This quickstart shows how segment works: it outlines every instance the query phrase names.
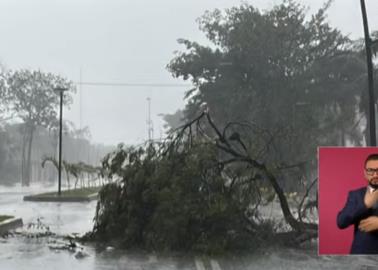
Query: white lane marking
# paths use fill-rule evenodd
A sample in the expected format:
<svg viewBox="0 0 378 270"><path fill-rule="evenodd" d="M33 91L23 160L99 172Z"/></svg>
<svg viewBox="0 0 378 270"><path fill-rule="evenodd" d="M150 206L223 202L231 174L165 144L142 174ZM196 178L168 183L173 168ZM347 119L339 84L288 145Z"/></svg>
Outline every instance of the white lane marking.
<svg viewBox="0 0 378 270"><path fill-rule="evenodd" d="M197 258L195 258L195 265L197 270L206 270L206 269L201 259Z"/></svg>
<svg viewBox="0 0 378 270"><path fill-rule="evenodd" d="M213 259L211 259L210 262L210 264L212 268L212 270L222 270L217 260Z"/></svg>
<svg viewBox="0 0 378 270"><path fill-rule="evenodd" d="M157 257L156 255L149 255L148 258L148 263L157 263L158 262Z"/></svg>

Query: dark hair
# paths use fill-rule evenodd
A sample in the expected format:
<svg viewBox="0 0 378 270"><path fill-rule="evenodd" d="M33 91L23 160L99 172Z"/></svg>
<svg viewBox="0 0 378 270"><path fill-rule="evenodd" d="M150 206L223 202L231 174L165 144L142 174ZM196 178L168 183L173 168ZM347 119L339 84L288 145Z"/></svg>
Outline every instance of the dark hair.
<svg viewBox="0 0 378 270"><path fill-rule="evenodd" d="M378 160L378 153L373 153L375 154L371 154L366 158L365 162L364 166L365 164L365 168L367 163L367 162L371 160Z"/></svg>

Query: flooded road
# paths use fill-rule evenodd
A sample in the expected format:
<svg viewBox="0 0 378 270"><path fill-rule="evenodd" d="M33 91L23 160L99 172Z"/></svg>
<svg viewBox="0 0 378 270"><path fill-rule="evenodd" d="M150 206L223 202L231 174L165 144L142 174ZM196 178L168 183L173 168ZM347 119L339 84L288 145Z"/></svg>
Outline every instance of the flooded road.
<svg viewBox="0 0 378 270"><path fill-rule="evenodd" d="M273 248L258 251L254 254L217 258L202 256L195 257L179 255L165 256L143 253L138 253L104 247L83 246L83 257L77 257L77 252L49 248L52 242L66 241L60 236L75 233L82 234L91 230L97 202L76 203L23 202L23 196L36 193L36 189L30 188L26 189L19 187L10 188L0 187L0 213L12 215L22 218L25 226L19 230L25 232L34 228L27 228L30 223L36 224L38 220L57 236L41 237L28 237L22 234L16 234L7 238L0 238L0 269L14 269L39 270L43 269L60 270L114 269L143 270L151 269L156 270L164 269L171 270L181 269L206 270L227 270L262 269L266 270L277 269L378 269L378 258L374 256L317 256L316 247L298 250Z"/></svg>
<svg viewBox="0 0 378 270"><path fill-rule="evenodd" d="M37 202L23 201L23 196L38 193L42 191L51 191L55 189L42 188L0 187L0 214L5 215L12 215L23 219L24 227L16 231L26 234L15 234L6 238L0 238L0 269L26 269L30 270L53 269L59 270L76 269L139 269L197 269L195 258L175 257L166 256L157 258L157 255L128 252L105 247L83 246L85 257L76 259L76 253L66 250L50 249L51 243L67 241L62 238L68 234L83 234L91 230L93 226L93 218L95 214L96 201L80 203ZM35 237L35 232L43 232L47 226L54 236ZM35 228L39 222L43 225L44 229Z"/></svg>

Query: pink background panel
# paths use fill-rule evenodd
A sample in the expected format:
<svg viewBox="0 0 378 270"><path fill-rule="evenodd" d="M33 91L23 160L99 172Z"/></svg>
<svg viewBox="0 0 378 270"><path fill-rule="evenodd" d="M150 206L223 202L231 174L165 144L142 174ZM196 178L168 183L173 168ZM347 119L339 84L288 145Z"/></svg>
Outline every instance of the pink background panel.
<svg viewBox="0 0 378 270"><path fill-rule="evenodd" d="M374 153L378 153L378 148L370 147L321 147L318 149L319 173L319 238L319 254L349 254L353 235L353 226L348 227L347 229L341 230L337 227L336 220L338 212L344 207L347 197L349 191L355 189L368 185L363 174L365 160L368 155Z"/></svg>

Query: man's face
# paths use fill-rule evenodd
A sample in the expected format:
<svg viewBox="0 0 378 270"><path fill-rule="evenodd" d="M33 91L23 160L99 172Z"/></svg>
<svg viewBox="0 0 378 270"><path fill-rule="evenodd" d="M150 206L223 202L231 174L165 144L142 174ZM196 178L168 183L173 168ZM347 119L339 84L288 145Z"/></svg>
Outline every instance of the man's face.
<svg viewBox="0 0 378 270"><path fill-rule="evenodd" d="M378 185L378 160L370 160L366 163L365 170L365 177L369 183L374 185Z"/></svg>

